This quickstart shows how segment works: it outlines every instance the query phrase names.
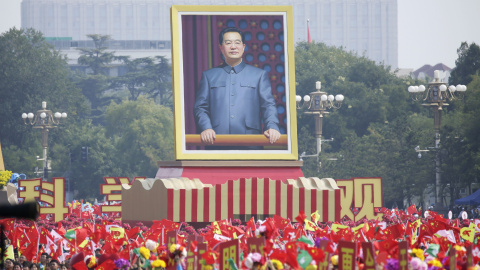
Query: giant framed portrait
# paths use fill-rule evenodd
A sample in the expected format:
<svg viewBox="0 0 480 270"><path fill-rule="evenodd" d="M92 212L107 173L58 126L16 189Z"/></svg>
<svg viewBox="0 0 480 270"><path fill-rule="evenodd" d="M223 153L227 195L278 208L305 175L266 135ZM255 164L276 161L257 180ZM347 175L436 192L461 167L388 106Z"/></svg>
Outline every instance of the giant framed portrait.
<svg viewBox="0 0 480 270"><path fill-rule="evenodd" d="M197 6L173 5L171 9L172 53L175 138L175 160L298 160L298 154L296 120L294 49L293 34L293 11L291 6ZM223 43L220 39L222 30L231 27L238 29L243 34L242 47L243 45L242 66L254 73L238 72L229 77L215 73L226 66L221 49ZM213 144L204 143L200 134L206 128L201 122L206 118L213 123L207 125L216 131ZM280 138L272 144L264 133L271 129L272 117L275 121L275 128L280 134ZM212 75L216 81L205 84L205 77ZM257 74L262 74L262 82L256 82Z"/></svg>

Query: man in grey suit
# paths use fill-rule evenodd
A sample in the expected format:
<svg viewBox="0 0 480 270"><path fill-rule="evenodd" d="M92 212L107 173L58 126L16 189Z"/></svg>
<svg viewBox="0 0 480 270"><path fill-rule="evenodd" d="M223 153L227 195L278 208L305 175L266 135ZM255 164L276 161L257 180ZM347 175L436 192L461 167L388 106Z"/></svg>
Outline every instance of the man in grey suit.
<svg viewBox="0 0 480 270"><path fill-rule="evenodd" d="M245 47L243 32L236 28L226 28L219 33L219 47L225 59L225 63L217 67L208 70L203 73L196 95L194 114L197 127L201 135L201 139L204 144L214 144L216 134L262 134L262 119L264 128L263 134L272 144L280 138L280 134L278 126L279 122L276 108L267 72L263 70L244 63L242 59Z"/></svg>

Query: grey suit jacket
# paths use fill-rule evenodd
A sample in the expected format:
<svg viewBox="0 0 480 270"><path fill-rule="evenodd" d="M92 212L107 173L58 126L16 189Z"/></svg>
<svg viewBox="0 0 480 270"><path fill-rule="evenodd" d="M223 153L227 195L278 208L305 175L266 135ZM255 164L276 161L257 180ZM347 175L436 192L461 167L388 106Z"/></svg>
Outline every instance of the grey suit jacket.
<svg viewBox="0 0 480 270"><path fill-rule="evenodd" d="M218 134L262 134L262 121L266 131L271 128L279 131L278 125L279 121L270 83L267 72L243 62L233 68L226 64L208 70L203 73L196 95L194 113L198 134L207 129L212 129Z"/></svg>

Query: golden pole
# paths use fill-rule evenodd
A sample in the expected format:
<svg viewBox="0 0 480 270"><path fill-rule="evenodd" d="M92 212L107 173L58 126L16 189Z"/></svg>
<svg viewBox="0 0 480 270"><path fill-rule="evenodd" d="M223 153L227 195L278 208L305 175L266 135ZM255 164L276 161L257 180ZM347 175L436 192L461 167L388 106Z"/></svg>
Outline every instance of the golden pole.
<svg viewBox="0 0 480 270"><path fill-rule="evenodd" d="M0 145L0 171L4 171L5 170L3 157L1 147L1 142Z"/></svg>

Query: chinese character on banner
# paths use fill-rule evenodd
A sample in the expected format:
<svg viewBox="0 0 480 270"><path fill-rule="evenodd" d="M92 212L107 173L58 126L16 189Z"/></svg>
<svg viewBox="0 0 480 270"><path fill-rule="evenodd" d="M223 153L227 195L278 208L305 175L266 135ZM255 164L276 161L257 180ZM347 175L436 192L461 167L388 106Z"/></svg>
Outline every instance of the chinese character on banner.
<svg viewBox="0 0 480 270"><path fill-rule="evenodd" d="M456 269L456 249L454 248L450 248L448 256L449 256L449 261L450 269Z"/></svg>
<svg viewBox="0 0 480 270"><path fill-rule="evenodd" d="M354 192L354 187L353 180L336 180L337 184L340 189L341 189L340 193L341 200L340 198L341 210L340 218L347 217L352 220L355 220L354 214L352 210L351 209L353 204Z"/></svg>
<svg viewBox="0 0 480 270"><path fill-rule="evenodd" d="M371 219L382 219L383 215L382 213L375 213L375 208L383 206L382 199L382 183L381 178L354 178L354 207L361 209L355 216L355 222L364 218Z"/></svg>
<svg viewBox="0 0 480 270"><path fill-rule="evenodd" d="M382 198L382 178L354 178L349 180L336 180L338 187L341 189L340 202L341 207L340 218L347 217L354 221L360 220L364 218L371 219L382 219L383 215L384 214L374 210L383 207Z"/></svg>
<svg viewBox="0 0 480 270"><path fill-rule="evenodd" d="M46 193L41 192L39 199L40 201L48 204L48 206L40 206L40 215L52 215L55 222L62 220L68 215L68 207L65 206L65 178L53 178L53 182L48 182L42 181L41 186L42 190L48 192ZM49 191L51 195L48 193Z"/></svg>
<svg viewBox="0 0 480 270"><path fill-rule="evenodd" d="M355 270L356 266L356 243L352 242L344 241L339 241L338 247L339 253L339 260L338 269L341 270Z"/></svg>
<svg viewBox="0 0 480 270"><path fill-rule="evenodd" d="M408 243L405 241L403 241L398 244L398 255L399 265L398 269L401 270L407 270L408 268Z"/></svg>
<svg viewBox="0 0 480 270"><path fill-rule="evenodd" d="M202 236L194 235L188 235L187 238L187 243L186 247L187 249L186 266L186 270L194 270L196 265L196 255L198 252L198 248L197 250L198 243L202 243L203 242L203 238Z"/></svg>
<svg viewBox="0 0 480 270"><path fill-rule="evenodd" d="M375 256L373 244L372 242L363 242L361 243L363 252L364 260L364 266L363 270L374 270L376 269Z"/></svg>
<svg viewBox="0 0 480 270"><path fill-rule="evenodd" d="M145 177L135 177L131 183L128 177L117 177L119 178L111 177L104 177L105 184L101 184L101 194L106 196L106 201L109 205L101 205L101 213L108 213L116 215L120 218L121 212L121 205L122 197L121 193L122 189L122 185L126 185L131 186L134 181L141 179L145 179Z"/></svg>
<svg viewBox="0 0 480 270"><path fill-rule="evenodd" d="M175 260L171 257L170 248L171 245L177 244L177 231L168 231L166 234L167 241L166 239L167 245L167 253L168 259L166 269L169 270L174 270L176 269L176 265Z"/></svg>
<svg viewBox="0 0 480 270"><path fill-rule="evenodd" d="M205 243L198 243L197 246L197 252L196 259L197 269L199 270L203 270L205 269L205 265L201 263L202 259L202 254L206 252L207 250L207 244Z"/></svg>
<svg viewBox="0 0 480 270"><path fill-rule="evenodd" d="M473 268L473 249L472 245L470 245L466 247L467 263L467 267L469 270L472 266Z"/></svg>
<svg viewBox="0 0 480 270"><path fill-rule="evenodd" d="M327 270L329 269L329 265L330 259L332 255L333 251L331 248L331 246L332 242L329 240L320 240L320 250L321 248L324 252L325 258L323 261L324 262L317 262L318 268L318 270Z"/></svg>
<svg viewBox="0 0 480 270"><path fill-rule="evenodd" d="M238 269L240 257L240 243L238 239L235 239L230 241L224 242L219 244L219 255L220 259L219 266L219 270L231 270L232 268L229 263L229 259L232 259L235 264L236 264Z"/></svg>
<svg viewBox="0 0 480 270"><path fill-rule="evenodd" d="M24 202L32 202L36 201L36 199L40 197L41 178L37 178L35 179L30 179L22 180L22 179L18 181L18 197L19 199L23 199Z"/></svg>
<svg viewBox="0 0 480 270"><path fill-rule="evenodd" d="M248 238L246 239L247 249L248 250L247 254L248 256L248 253L258 253L262 255L263 256L264 255L265 237L264 238L263 236L259 238L255 237Z"/></svg>

